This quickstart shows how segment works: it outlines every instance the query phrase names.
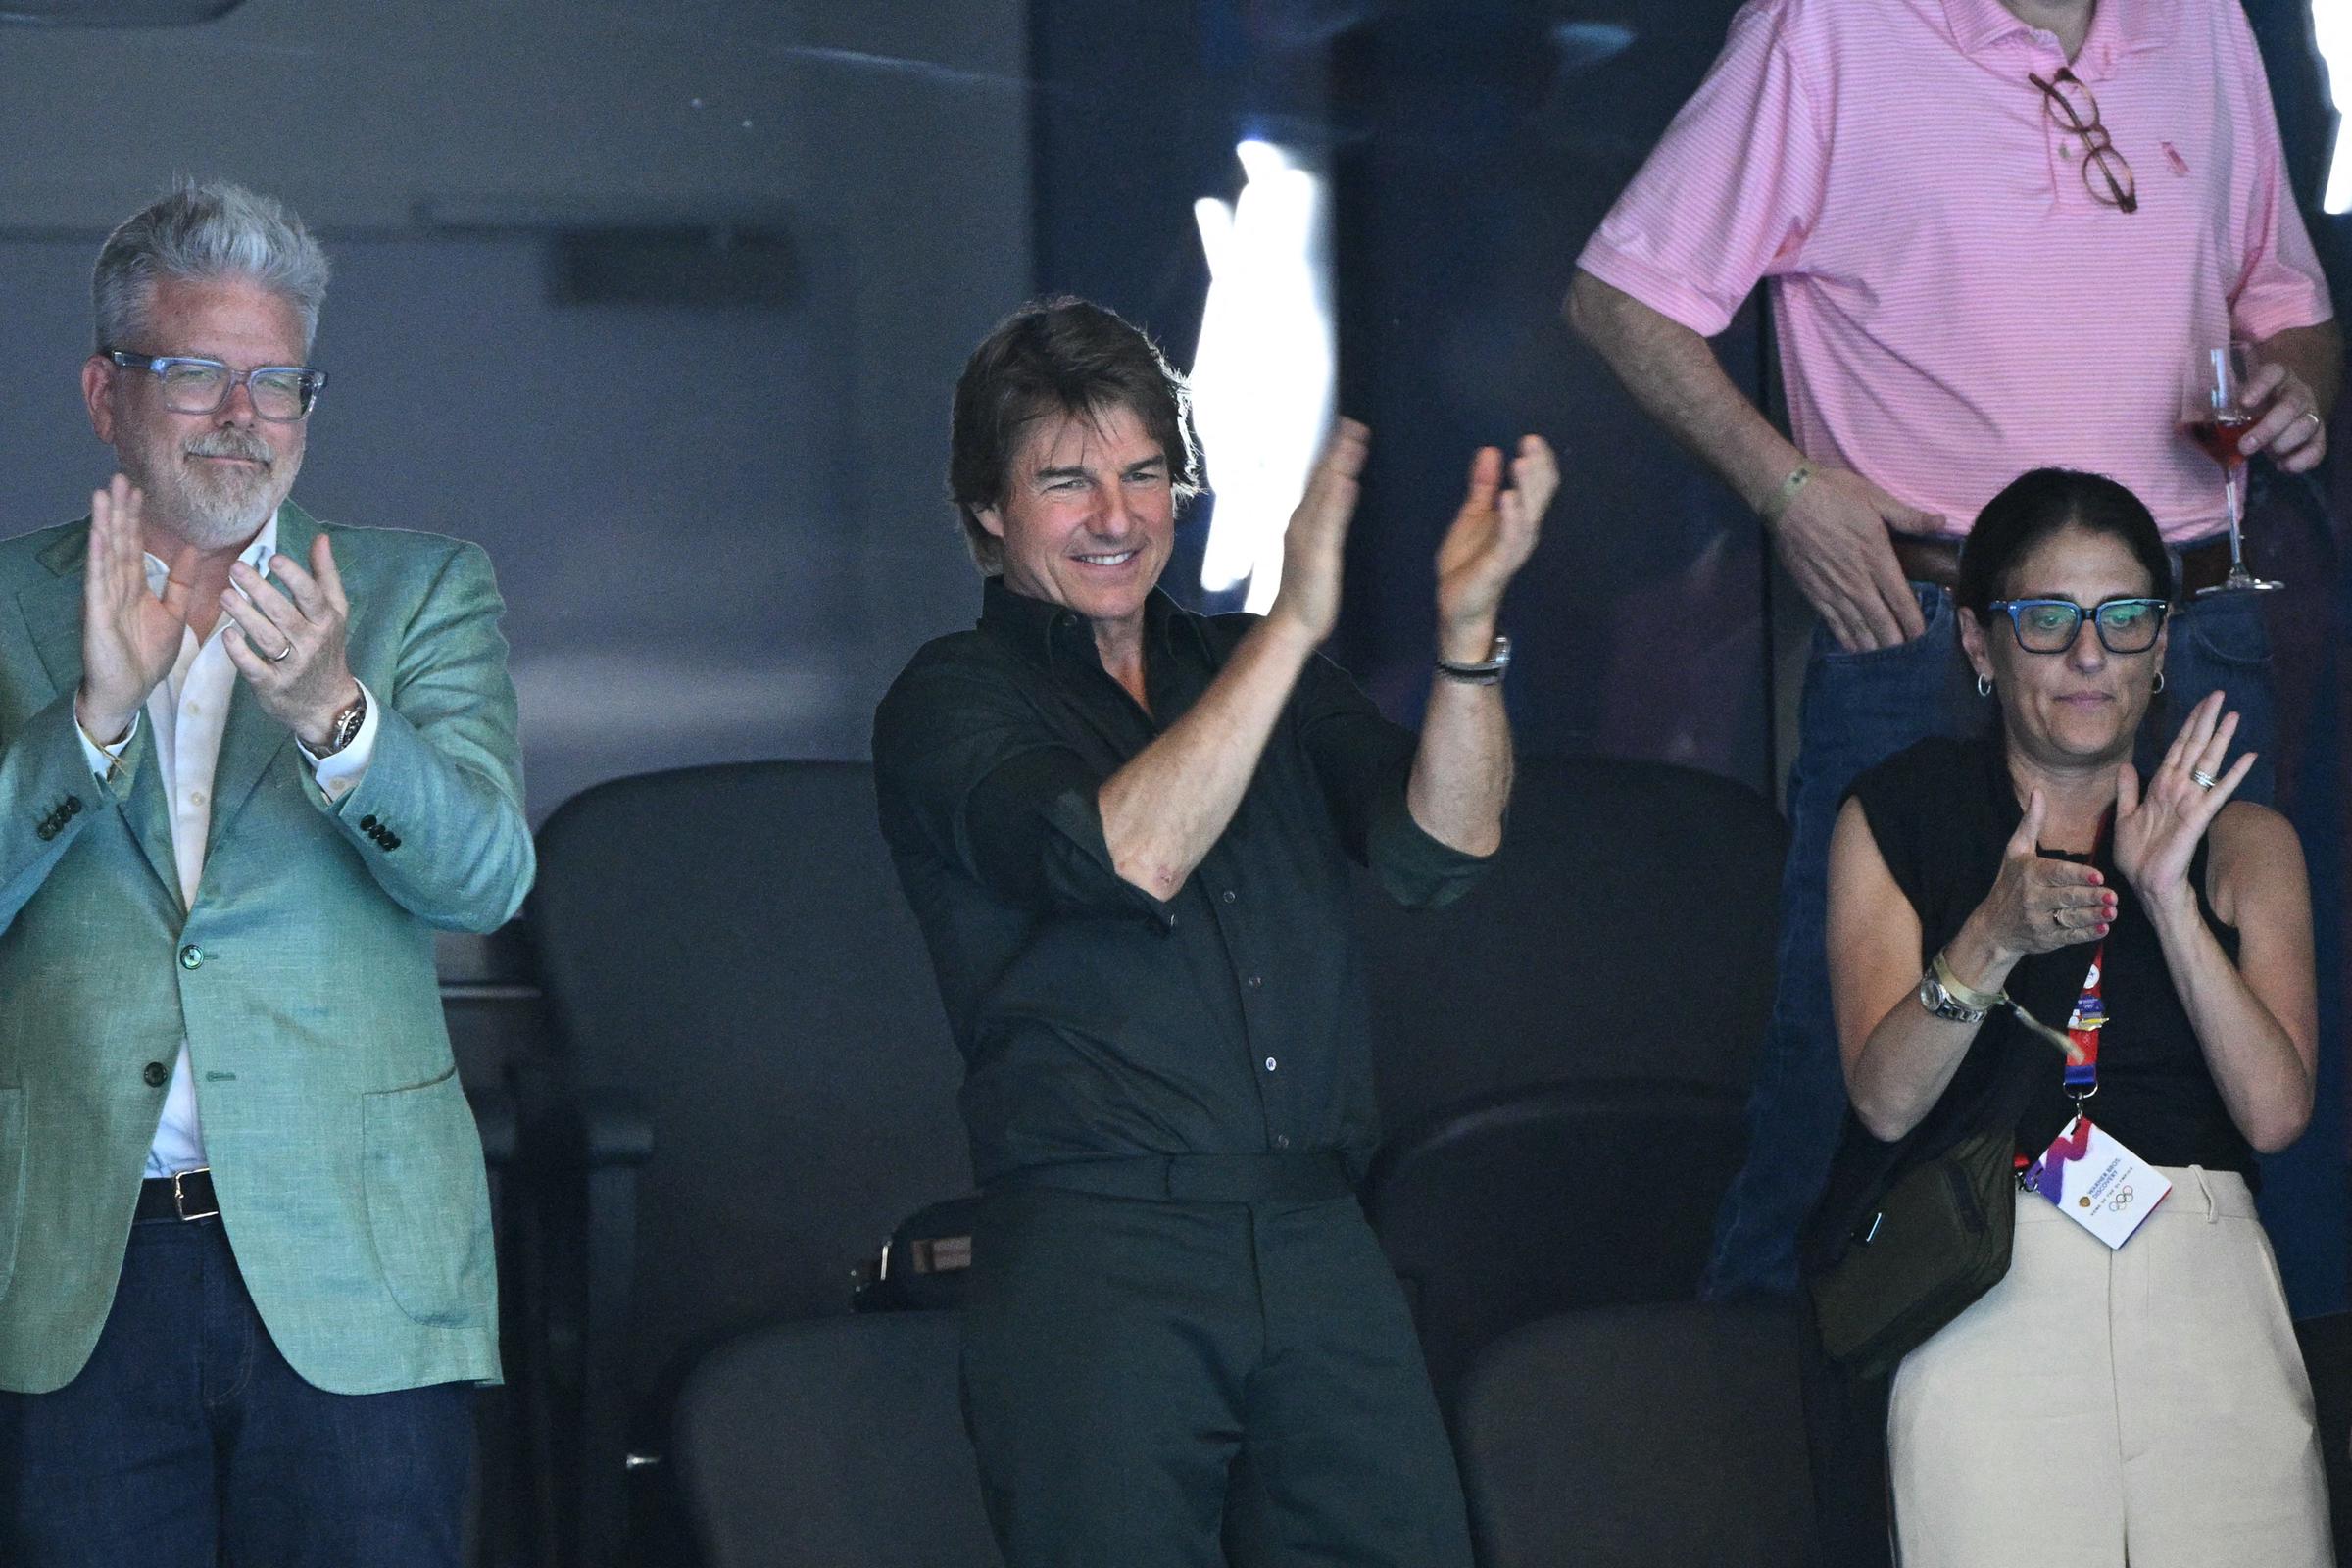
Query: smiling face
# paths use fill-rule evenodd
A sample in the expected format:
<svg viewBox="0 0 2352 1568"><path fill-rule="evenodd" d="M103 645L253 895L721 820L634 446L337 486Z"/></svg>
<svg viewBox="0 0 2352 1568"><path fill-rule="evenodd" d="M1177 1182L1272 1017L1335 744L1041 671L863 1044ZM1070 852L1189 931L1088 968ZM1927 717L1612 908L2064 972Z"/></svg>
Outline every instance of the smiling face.
<svg viewBox="0 0 2352 1568"><path fill-rule="evenodd" d="M1961 617L1963 643L1976 672L1992 680L2011 746L2041 764L2061 768L2118 760L2130 755L2163 660L2169 628L2144 653L2110 654L2086 617L2069 650L2055 654L2032 653L2020 647L2006 612L1991 612L1981 624L1973 613ZM2088 609L2108 600L2160 594L2145 566L2125 543L2112 535L2069 527L2051 535L2017 561L1999 590L2003 599L2066 599Z"/></svg>
<svg viewBox="0 0 2352 1568"><path fill-rule="evenodd" d="M266 421L256 417L248 388L238 385L221 408L210 415L182 415L164 408L159 378L142 369L126 369L94 356L84 368L85 401L98 438L115 447L122 469L145 494L147 523L210 551L239 546L256 534L291 489L306 449L307 421ZM301 365L305 357L301 318L287 299L241 278L192 281L165 277L153 284L140 341L111 346L143 355L203 357L225 363L236 375L258 367Z"/></svg>
<svg viewBox="0 0 2352 1568"><path fill-rule="evenodd" d="M1027 596L1063 606L1096 624L1099 636L1139 631L1146 602L1171 555L1174 527L1174 501L1168 458L1132 411L1116 406L1092 414L1052 413L1032 423L1015 454L1000 504L974 512L982 528L1002 542L1005 585Z"/></svg>

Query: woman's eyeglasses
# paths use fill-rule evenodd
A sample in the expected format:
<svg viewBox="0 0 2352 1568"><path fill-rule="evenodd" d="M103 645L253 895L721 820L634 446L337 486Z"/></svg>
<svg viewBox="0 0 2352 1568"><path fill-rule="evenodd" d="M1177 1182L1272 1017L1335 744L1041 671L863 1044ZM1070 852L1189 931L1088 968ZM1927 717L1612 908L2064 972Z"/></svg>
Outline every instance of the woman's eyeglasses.
<svg viewBox="0 0 2352 1568"><path fill-rule="evenodd" d="M2157 597L2113 598L2088 609L2066 599L2017 599L1992 602L1987 609L2008 614L2019 647L2029 653L2056 655L2066 653L2074 646L2085 617L2095 622L2098 641L2110 654L2134 654L2148 651L2157 641L2171 605Z"/></svg>

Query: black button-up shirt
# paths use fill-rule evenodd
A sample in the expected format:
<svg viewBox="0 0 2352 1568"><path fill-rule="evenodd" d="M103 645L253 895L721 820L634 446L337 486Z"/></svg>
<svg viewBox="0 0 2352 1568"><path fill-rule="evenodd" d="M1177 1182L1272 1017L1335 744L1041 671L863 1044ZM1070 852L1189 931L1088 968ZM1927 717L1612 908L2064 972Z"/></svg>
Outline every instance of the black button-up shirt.
<svg viewBox="0 0 2352 1568"><path fill-rule="evenodd" d="M1350 860L1370 866L1391 894L1411 906L1445 904L1467 888L1486 863L1434 840L1410 818L1405 796L1415 737L1384 718L1343 671L1318 656L1303 670L1232 821L1182 888L1164 903L1115 874L1097 805L1099 787L1194 705L1256 617L1193 615L1156 591L1146 607L1147 712L1103 670L1087 621L989 580L978 628L926 644L893 685L876 713L873 747L881 823L908 901L929 944L952 1030L968 1063L961 1102L980 1181L1040 1163L1116 1155L1338 1151L1360 1172L1378 1139L1362 977L1350 914Z"/></svg>

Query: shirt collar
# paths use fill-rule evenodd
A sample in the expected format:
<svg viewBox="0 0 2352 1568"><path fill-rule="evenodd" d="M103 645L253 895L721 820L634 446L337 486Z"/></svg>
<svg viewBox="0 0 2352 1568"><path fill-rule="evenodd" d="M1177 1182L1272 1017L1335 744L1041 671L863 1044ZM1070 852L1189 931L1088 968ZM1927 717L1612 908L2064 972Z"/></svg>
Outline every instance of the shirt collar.
<svg viewBox="0 0 2352 1568"><path fill-rule="evenodd" d="M278 529L278 514L274 510L254 539L238 558L258 572L267 575L267 563L275 552ZM160 598L169 575L169 564L151 553L144 553L145 575L149 591Z"/></svg>
<svg viewBox="0 0 2352 1568"><path fill-rule="evenodd" d="M2099 0L2076 67L2089 67L2103 74L2107 61L2161 45L2171 37L2176 20L2174 0ZM1955 46L1973 56L2001 39L2031 32L2029 25L1997 0L1942 0L1948 29Z"/></svg>
<svg viewBox="0 0 2352 1568"><path fill-rule="evenodd" d="M1083 646L1091 657L1095 648L1084 618L1062 606L1025 595L1007 586L1001 574L985 579L979 629L1050 667L1056 647ZM1205 657L1209 647L1199 616L1187 612L1162 590L1155 587L1145 602L1146 644L1174 650L1185 644ZM1083 643L1067 642L1075 636Z"/></svg>

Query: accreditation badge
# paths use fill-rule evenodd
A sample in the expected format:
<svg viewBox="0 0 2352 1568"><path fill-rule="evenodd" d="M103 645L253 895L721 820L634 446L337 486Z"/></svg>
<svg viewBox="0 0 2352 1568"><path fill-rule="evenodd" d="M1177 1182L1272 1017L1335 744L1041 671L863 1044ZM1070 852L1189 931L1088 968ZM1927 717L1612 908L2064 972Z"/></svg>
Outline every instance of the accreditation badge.
<svg viewBox="0 0 2352 1568"><path fill-rule="evenodd" d="M2120 1249L2172 1190L2170 1180L2079 1113L2021 1180L2112 1249Z"/></svg>

